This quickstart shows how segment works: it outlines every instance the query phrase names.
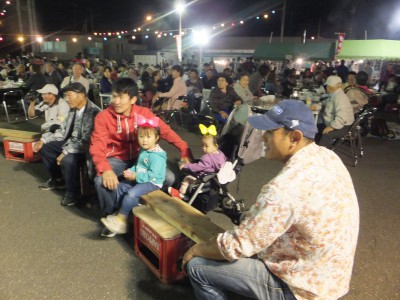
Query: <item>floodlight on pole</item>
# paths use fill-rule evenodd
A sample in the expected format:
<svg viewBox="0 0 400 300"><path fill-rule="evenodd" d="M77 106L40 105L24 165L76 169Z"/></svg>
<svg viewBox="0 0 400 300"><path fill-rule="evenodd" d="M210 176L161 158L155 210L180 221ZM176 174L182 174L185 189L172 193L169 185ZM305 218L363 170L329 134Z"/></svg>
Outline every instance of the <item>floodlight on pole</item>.
<svg viewBox="0 0 400 300"><path fill-rule="evenodd" d="M209 43L210 39L210 33L205 29L201 29L199 30L194 30L193 33L192 37L193 39L193 44L198 45L199 47L199 71L201 71L203 58L203 47L207 45Z"/></svg>
<svg viewBox="0 0 400 300"><path fill-rule="evenodd" d="M185 4L183 1L179 0L178 0L175 5L175 9L179 16L179 34L175 37L177 37L177 46L178 58L180 64L182 61L182 13L184 12L185 8Z"/></svg>

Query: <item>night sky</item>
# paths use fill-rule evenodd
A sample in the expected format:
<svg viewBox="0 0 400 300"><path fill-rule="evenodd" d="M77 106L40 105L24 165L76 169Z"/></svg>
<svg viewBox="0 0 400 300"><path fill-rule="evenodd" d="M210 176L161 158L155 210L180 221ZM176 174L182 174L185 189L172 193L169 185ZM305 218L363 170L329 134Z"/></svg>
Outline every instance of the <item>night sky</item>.
<svg viewBox="0 0 400 300"><path fill-rule="evenodd" d="M379 1L373 0L287 0L287 4L285 28L285 36L301 36L306 28L308 36L320 36L324 38L333 38L335 32L346 32L349 39L349 28L352 23L352 39L363 39L367 29L368 38L400 39L400 0L394 0ZM153 17L161 17L159 21L152 24L154 29L165 30L177 29L178 25L178 16L173 13L163 17L167 13L173 9L175 1L167 0L36 0L37 12L41 30L46 33L50 33L58 31L81 31L85 29L90 32L129 30L143 25L146 15L150 13ZM183 16L183 29L203 25L214 25L223 22L246 20L245 25L237 26L225 32L225 35L256 36L269 36L272 31L276 37L280 32L282 0L259 1L249 0L198 0L187 8ZM262 16L265 12L269 12L268 21L254 19L257 15ZM276 10L276 14L271 14L271 10Z"/></svg>

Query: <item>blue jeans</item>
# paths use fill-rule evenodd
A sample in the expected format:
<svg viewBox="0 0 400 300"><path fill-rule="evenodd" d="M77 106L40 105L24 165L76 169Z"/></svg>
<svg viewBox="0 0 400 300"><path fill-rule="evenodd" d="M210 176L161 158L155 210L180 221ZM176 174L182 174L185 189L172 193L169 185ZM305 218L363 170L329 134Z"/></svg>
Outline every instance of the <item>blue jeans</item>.
<svg viewBox="0 0 400 300"><path fill-rule="evenodd" d="M121 207L118 213L128 216L132 209L138 205L141 196L149 193L156 190L161 188L155 185L150 182L144 183L126 182L122 182L118 184L117 193L117 203L121 203Z"/></svg>
<svg viewBox="0 0 400 300"><path fill-rule="evenodd" d="M200 257L194 257L187 265L187 271L197 299L211 299L215 300L224 299L228 299L227 291L251 298L257 299L276 300L294 300L296 299L286 284L280 279L271 273L261 260L253 258L243 258L232 262L211 260Z"/></svg>
<svg viewBox="0 0 400 300"><path fill-rule="evenodd" d="M113 213L119 209L120 204L117 200L117 190L110 190L104 187L102 183L102 176L96 176L94 180L97 193L101 210L105 215L109 215ZM112 157L107 159L110 164L114 172L119 178L123 175L123 171L127 169L133 165L134 161L123 161L117 158ZM175 182L175 177L174 173L167 169L166 172L166 180L164 185L170 186Z"/></svg>

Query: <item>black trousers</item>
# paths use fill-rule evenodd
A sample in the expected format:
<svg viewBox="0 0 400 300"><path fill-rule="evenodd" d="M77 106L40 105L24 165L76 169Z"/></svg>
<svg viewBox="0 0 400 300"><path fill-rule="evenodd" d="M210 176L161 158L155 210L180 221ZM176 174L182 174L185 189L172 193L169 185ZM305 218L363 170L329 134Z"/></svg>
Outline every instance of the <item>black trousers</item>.
<svg viewBox="0 0 400 300"><path fill-rule="evenodd" d="M65 155L61 162L61 166L57 165L56 159L62 152L62 147L66 141L55 141L43 145L42 149L40 151L42 157L42 161L44 165L49 172L52 179L59 179L65 177L66 191L69 194L80 195L80 168L85 161L85 154L82 153L70 154Z"/></svg>
<svg viewBox="0 0 400 300"><path fill-rule="evenodd" d="M331 149L336 139L345 135L348 131L351 125L347 125L340 129L336 129L326 134L322 134L323 129L326 127L325 125L321 126L319 124L318 128L319 134L318 132L315 138L316 144L323 146L329 149Z"/></svg>

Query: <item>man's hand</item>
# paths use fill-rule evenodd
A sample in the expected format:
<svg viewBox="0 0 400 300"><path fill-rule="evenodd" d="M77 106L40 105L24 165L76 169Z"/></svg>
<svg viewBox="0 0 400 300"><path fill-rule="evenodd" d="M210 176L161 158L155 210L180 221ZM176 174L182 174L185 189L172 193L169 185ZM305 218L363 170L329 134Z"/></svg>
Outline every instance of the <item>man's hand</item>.
<svg viewBox="0 0 400 300"><path fill-rule="evenodd" d="M234 106L239 106L243 103L239 100L238 100L234 102Z"/></svg>
<svg viewBox="0 0 400 300"><path fill-rule="evenodd" d="M335 129L331 127L327 127L323 130L323 134L326 134L334 130Z"/></svg>
<svg viewBox="0 0 400 300"><path fill-rule="evenodd" d="M61 165L61 162L65 155L66 154L62 153L56 158L57 165Z"/></svg>
<svg viewBox="0 0 400 300"><path fill-rule="evenodd" d="M221 111L220 114L223 119L227 119L228 118L228 114L224 111Z"/></svg>
<svg viewBox="0 0 400 300"><path fill-rule="evenodd" d="M183 166L185 164L191 163L191 159L188 157L182 157L180 163L178 164Z"/></svg>
<svg viewBox="0 0 400 300"><path fill-rule="evenodd" d="M41 141L39 141L34 144L33 152L39 152L43 146L45 144Z"/></svg>
<svg viewBox="0 0 400 300"><path fill-rule="evenodd" d="M182 261L182 269L185 274L186 274L186 264L194 257L195 257L194 253L195 251L195 247L198 245L193 245L184 255Z"/></svg>
<svg viewBox="0 0 400 300"><path fill-rule="evenodd" d="M104 187L110 190L115 190L117 187L119 182L118 179L117 175L111 170L107 170L109 171L105 171L102 175L102 183Z"/></svg>

